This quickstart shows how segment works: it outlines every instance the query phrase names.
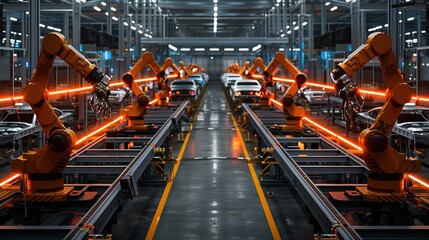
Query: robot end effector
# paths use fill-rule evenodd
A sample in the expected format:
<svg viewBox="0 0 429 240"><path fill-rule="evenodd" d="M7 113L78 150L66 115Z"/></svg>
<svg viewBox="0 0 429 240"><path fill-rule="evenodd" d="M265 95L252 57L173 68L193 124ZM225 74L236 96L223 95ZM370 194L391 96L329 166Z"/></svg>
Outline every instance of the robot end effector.
<svg viewBox="0 0 429 240"><path fill-rule="evenodd" d="M110 91L109 89L110 77L101 73L101 72L96 71L96 67L86 79L90 82L91 82L90 78L96 77L96 78L98 82L93 85L93 89L91 98L88 101L90 105L91 109L97 113L103 112L103 113L105 117L109 117L111 114L111 104L109 100ZM93 71L94 72L94 76L92 76Z"/></svg>
<svg viewBox="0 0 429 240"><path fill-rule="evenodd" d="M357 112L361 112L363 107L364 101L364 97L360 93L357 87L357 84L352 82L352 81L346 73L341 67L337 65L337 67L331 71L330 75L332 80L335 82L335 89L339 96L343 99L342 108L344 109L343 118L348 119L352 117Z"/></svg>

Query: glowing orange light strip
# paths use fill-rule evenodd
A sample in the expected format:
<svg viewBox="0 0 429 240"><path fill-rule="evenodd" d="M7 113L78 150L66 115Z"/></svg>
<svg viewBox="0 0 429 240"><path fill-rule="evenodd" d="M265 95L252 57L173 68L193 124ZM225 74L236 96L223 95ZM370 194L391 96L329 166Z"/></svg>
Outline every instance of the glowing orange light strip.
<svg viewBox="0 0 429 240"><path fill-rule="evenodd" d="M351 146L360 151L363 151L363 149L356 144L339 135L332 131L327 128L326 128L312 120L306 117L302 118L307 121L321 129L344 142L350 146Z"/></svg>
<svg viewBox="0 0 429 240"><path fill-rule="evenodd" d="M350 146L351 146L360 151L363 149L356 144L343 137L329 129L314 121L306 117L303 117L303 121L304 120L314 125L331 135L338 139L339 139ZM273 99L270 99L277 107L282 108L283 105L279 102Z"/></svg>
<svg viewBox="0 0 429 240"><path fill-rule="evenodd" d="M87 87L74 88L63 90L49 92L49 96L60 95L69 93L84 92L90 91L92 90L92 86L85 86ZM23 96L18 96L14 97L10 96L8 97L0 98L0 102L6 102L19 100L23 100ZM147 78L144 78L135 80L136 83L148 82L157 80L156 79L156 77L151 77ZM109 84L109 87L119 87L124 85L124 83L122 82L117 82ZM168 78L177 78L178 74L171 74L166 77Z"/></svg>
<svg viewBox="0 0 429 240"><path fill-rule="evenodd" d="M123 116L121 116L117 118L103 126L91 133L83 137L77 141L75 145L77 145L81 143L92 136L107 128L113 124L123 119ZM6 184L10 184L18 180L18 178L22 175L20 174L16 174L11 177L7 179L0 183L0 187Z"/></svg>
<svg viewBox="0 0 429 240"><path fill-rule="evenodd" d="M93 132L83 137L77 141L75 145L77 145L81 143L91 137L112 125L113 124L123 119L124 118L123 116L119 116L119 117L110 122L103 126L99 128Z"/></svg>
<svg viewBox="0 0 429 240"><path fill-rule="evenodd" d="M359 89L360 92L366 94L372 95L380 97L385 97L385 92L366 90L368 89ZM315 83L311 82L307 82L306 85L312 86L325 89L335 90L334 87L335 86ZM281 82L293 83L296 80L283 78L277 77L273 77L273 80ZM429 98L427 97L419 97L415 96L411 98L414 100L417 100L422 101L429 102ZM258 78L262 78L262 75L253 74L252 76Z"/></svg>
<svg viewBox="0 0 429 240"><path fill-rule="evenodd" d="M16 174L11 177L0 183L0 187L6 184L10 184L16 181L21 175L22 174Z"/></svg>
<svg viewBox="0 0 429 240"><path fill-rule="evenodd" d="M429 184L417 178L412 175L408 174L407 177L417 182L427 188L429 188Z"/></svg>
<svg viewBox="0 0 429 240"><path fill-rule="evenodd" d="M158 103L158 99L155 99L151 101L150 100L149 105L152 105L156 103L157 101Z"/></svg>

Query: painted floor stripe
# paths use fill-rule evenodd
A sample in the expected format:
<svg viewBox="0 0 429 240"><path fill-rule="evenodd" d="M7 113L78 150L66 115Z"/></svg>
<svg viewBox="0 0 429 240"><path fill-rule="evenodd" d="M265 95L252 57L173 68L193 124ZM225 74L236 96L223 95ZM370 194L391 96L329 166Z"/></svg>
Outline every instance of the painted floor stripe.
<svg viewBox="0 0 429 240"><path fill-rule="evenodd" d="M248 166L256 189L262 206L268 223L270 229L273 237L273 239L278 240L282 239L281 238L276 225L268 204L259 181L255 170L252 163L248 160ZM250 156L248 152L244 141L238 126L235 118L233 114L231 114L231 117L241 144L243 149L244 154L246 158L246 159L250 159ZM231 111L231 109L228 103L228 101L226 104L228 109Z"/></svg>
<svg viewBox="0 0 429 240"><path fill-rule="evenodd" d="M192 132L188 132L186 136L177 158L177 162L173 168L172 177L168 183L167 183L162 196L158 205L157 209L153 218L147 234L145 240L149 240L153 239L154 236L162 214L172 186L183 156L189 140L191 133ZM195 116L194 117L192 122L195 123L195 122L200 111L205 98L205 93L204 96L198 108L198 110Z"/></svg>

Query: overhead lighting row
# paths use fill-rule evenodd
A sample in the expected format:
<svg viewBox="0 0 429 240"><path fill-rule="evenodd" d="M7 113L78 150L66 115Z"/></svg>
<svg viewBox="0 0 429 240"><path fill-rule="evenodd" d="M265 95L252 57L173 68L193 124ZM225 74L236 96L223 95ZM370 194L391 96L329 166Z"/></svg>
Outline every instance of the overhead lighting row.
<svg viewBox="0 0 429 240"><path fill-rule="evenodd" d="M93 6L93 9L98 12L100 12L103 10L98 6ZM104 7L108 6L107 5L107 3L103 1L100 4ZM118 10L114 7L112 7L109 9L113 12L115 12ZM112 16L112 20L117 21L119 20L116 16ZM109 16L109 12L107 10L105 13L106 16ZM80 1L83 2L82 0Z"/></svg>
<svg viewBox="0 0 429 240"><path fill-rule="evenodd" d="M231 52L235 51L235 48L223 48L223 51L227 52ZM207 50L204 48L194 48L193 50L197 52L202 52ZM221 50L220 48L209 48L208 50L212 52L217 52ZM180 51L184 52L188 52L191 51L191 48L180 48ZM248 48L238 48L238 51L246 52L244 51L250 51L250 49ZM169 43L168 47L173 50L177 52L177 48L170 44ZM176 50L174 50L175 48Z"/></svg>
<svg viewBox="0 0 429 240"><path fill-rule="evenodd" d="M213 0L214 5L213 10L214 11L213 16L214 17L213 20L213 32L216 33L217 31L217 26L218 22L217 24L218 16L218 4L217 6L218 0Z"/></svg>

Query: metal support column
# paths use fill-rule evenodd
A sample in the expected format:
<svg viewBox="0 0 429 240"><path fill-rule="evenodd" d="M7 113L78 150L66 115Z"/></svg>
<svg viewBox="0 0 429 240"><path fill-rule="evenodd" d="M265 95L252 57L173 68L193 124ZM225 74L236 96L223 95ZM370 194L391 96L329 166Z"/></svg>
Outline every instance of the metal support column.
<svg viewBox="0 0 429 240"><path fill-rule="evenodd" d="M283 2L282 5L283 10L282 11L282 28L285 34L286 34L287 31L286 26L287 25L286 22L287 13L286 12L286 3Z"/></svg>
<svg viewBox="0 0 429 240"><path fill-rule="evenodd" d="M265 29L265 37L268 37L268 13L269 12L265 13L264 21Z"/></svg>
<svg viewBox="0 0 429 240"><path fill-rule="evenodd" d="M153 32L152 36L155 37L155 36L158 37L158 28L157 23L158 25L158 18L157 20L158 14L158 10L156 5L153 5L153 20L152 24L153 22L152 32Z"/></svg>
<svg viewBox="0 0 429 240"><path fill-rule="evenodd" d="M300 50L299 49L298 60L298 67L302 70L304 67L304 60L305 62L304 51L305 46L304 39L304 27L302 26L303 20L304 17L305 19L305 1L302 1L301 4L300 9L300 13L298 16L298 22L297 22L299 29L298 33L299 35L298 43L299 43L298 47Z"/></svg>
<svg viewBox="0 0 429 240"><path fill-rule="evenodd" d="M119 49L119 58L122 59L124 58L124 52L123 54L124 44L124 24L123 26L124 21L124 17L120 16L122 17L119 17L119 31L118 29L119 35L119 41L118 45Z"/></svg>
<svg viewBox="0 0 429 240"><path fill-rule="evenodd" d="M128 26L125 26L126 41L126 50L125 63L125 67L127 71L130 69L131 65L131 50L130 52L131 44L131 28L130 28L132 24L131 20L131 16L129 14L129 7L128 3L125 3L124 6L124 12L125 10L124 17L125 20L128 24Z"/></svg>
<svg viewBox="0 0 429 240"><path fill-rule="evenodd" d="M136 49L143 54L141 50L143 48L144 44L141 40L141 39L144 35L145 34L147 29L146 22L147 13L146 12L146 0L143 0L141 4L142 4L141 11L141 25L143 26L142 30L143 32L142 36L138 36L140 37L136 40L140 43L141 42L141 44L139 45L139 49Z"/></svg>
<svg viewBox="0 0 429 240"><path fill-rule="evenodd" d="M316 16L312 14L308 16L308 28L309 33L308 35L309 53L308 60L313 59L314 39L314 23L313 16Z"/></svg>
<svg viewBox="0 0 429 240"><path fill-rule="evenodd" d="M151 34L152 30L153 32L152 19L152 6L153 4L149 2L148 5L148 10L147 8L148 15L147 13L148 19L148 34Z"/></svg>
<svg viewBox="0 0 429 240"><path fill-rule="evenodd" d="M10 12L8 12L6 20L6 31L5 36L6 40L5 47L11 47L11 35L10 37L11 31L11 25L10 14L11 16Z"/></svg>
<svg viewBox="0 0 429 240"><path fill-rule="evenodd" d="M139 17L137 16L139 15L137 11L136 14L136 21L135 19L136 25L135 23L136 30L134 30L134 49L134 58L140 58L140 55L138 49L141 49L140 45L139 36L139 32L138 32L140 29L138 21Z"/></svg>
<svg viewBox="0 0 429 240"><path fill-rule="evenodd" d="M351 23L352 49L356 49L362 44L361 40L361 36L360 36L362 32L359 29L359 20L360 4L360 0L355 0L357 1L352 1L350 10L351 18Z"/></svg>
<svg viewBox="0 0 429 240"><path fill-rule="evenodd" d="M164 39L166 36L166 20L167 22L166 18L166 14L163 14L162 23L162 30L163 28L162 35Z"/></svg>
<svg viewBox="0 0 429 240"><path fill-rule="evenodd" d="M324 0L321 5L321 35L323 35L326 31L326 7L325 3L330 0Z"/></svg>
<svg viewBox="0 0 429 240"><path fill-rule="evenodd" d="M63 34L67 40L68 38L69 40L70 35L69 26L69 12L63 12L63 21L64 23Z"/></svg>
<svg viewBox="0 0 429 240"><path fill-rule="evenodd" d="M110 35L112 35L112 15L111 4L111 0L108 0L107 3L107 10L108 14L107 19L107 33Z"/></svg>
<svg viewBox="0 0 429 240"><path fill-rule="evenodd" d="M421 47L419 46L424 46L423 44L423 40L421 32L423 28L424 30L424 26L422 27L421 15L419 14L416 15L416 20L415 20L417 23L417 32L418 46ZM423 23L424 25L424 20Z"/></svg>
<svg viewBox="0 0 429 240"><path fill-rule="evenodd" d="M281 27L281 23L280 19L281 21L280 16L281 18L280 9L280 5L278 6L276 6L276 32L277 34L281 34L280 31Z"/></svg>
<svg viewBox="0 0 429 240"><path fill-rule="evenodd" d="M75 49L79 50L80 42L80 38L81 18L80 20L81 14L81 3L73 0L72 5L73 10L72 21L72 27L73 25L72 32L72 45ZM80 76L77 72L73 71L71 73L73 86L81 86Z"/></svg>
<svg viewBox="0 0 429 240"><path fill-rule="evenodd" d="M30 73L32 73L36 66L38 61L38 57L40 52L40 26L39 28L40 20L40 0L34 0L29 2L30 24L29 34L30 40L29 50L30 68ZM10 32L10 30L6 32L7 36ZM11 46L9 41L7 46ZM10 21L8 17L7 21ZM24 82L21 84L25 84Z"/></svg>
<svg viewBox="0 0 429 240"><path fill-rule="evenodd" d="M402 70L402 64L403 60L402 53L402 47L403 43L399 40L403 38L402 37L403 33L399 31L399 17L401 17L398 13L398 8L392 8L392 5L400 3L400 1L398 0L388 0L387 10L388 18L388 23L389 27L388 30L388 34L393 37L391 37L392 41L392 45L393 51L398 60L398 65Z"/></svg>

